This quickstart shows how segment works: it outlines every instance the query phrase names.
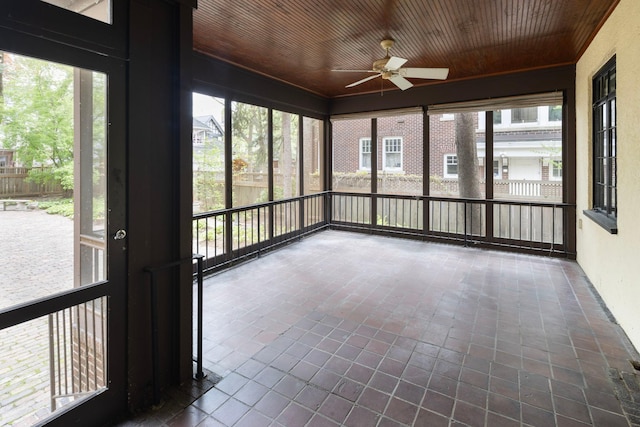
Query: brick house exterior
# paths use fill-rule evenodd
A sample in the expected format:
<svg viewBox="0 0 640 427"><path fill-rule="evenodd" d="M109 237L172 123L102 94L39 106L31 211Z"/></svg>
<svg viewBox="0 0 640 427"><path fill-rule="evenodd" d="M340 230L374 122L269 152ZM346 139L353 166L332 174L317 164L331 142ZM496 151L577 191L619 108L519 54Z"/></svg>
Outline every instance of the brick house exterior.
<svg viewBox="0 0 640 427"><path fill-rule="evenodd" d="M513 112L513 122L510 109L496 114L494 121L494 159L485 161L485 134L484 113L474 114L479 164L478 175L480 180L484 180L486 167L492 167L495 181L515 180L541 183L551 181L556 187L561 185L561 121L549 119L551 107L531 107L529 112L532 122L514 122L522 114ZM391 174L422 177L423 135L423 114L408 114L377 118L377 162L379 174ZM365 118L335 120L333 124L333 175L355 174L359 176L369 173L370 167L362 150L371 136L371 119ZM429 115L429 139L430 149L429 174L432 179L457 181L456 166L447 170L447 161L456 162L455 127L454 114ZM390 139L401 139L401 168L389 168L385 161L385 140ZM540 195L540 190L535 190L533 194L519 194L512 188L513 195ZM557 197L557 189L553 192Z"/></svg>

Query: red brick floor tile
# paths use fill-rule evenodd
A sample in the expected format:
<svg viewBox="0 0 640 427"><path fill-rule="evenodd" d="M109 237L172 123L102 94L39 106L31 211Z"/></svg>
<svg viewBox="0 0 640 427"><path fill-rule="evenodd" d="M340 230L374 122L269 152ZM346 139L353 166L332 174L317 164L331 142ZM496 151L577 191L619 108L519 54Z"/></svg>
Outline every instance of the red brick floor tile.
<svg viewBox="0 0 640 427"><path fill-rule="evenodd" d="M214 418L228 425L232 425L240 419L243 415L249 411L250 407L239 401L235 399L231 398L224 403L217 409L211 414Z"/></svg>
<svg viewBox="0 0 640 427"><path fill-rule="evenodd" d="M170 427L194 426L198 424L208 417L206 413L193 406L189 406L168 421L167 424Z"/></svg>
<svg viewBox="0 0 640 427"><path fill-rule="evenodd" d="M217 326L206 331L204 366L224 376L223 380L189 406L187 399L171 401L157 419L164 424L214 426L305 425L309 427L367 425L380 427L409 426L461 424L496 427L529 426L582 427L586 425L629 426L611 380L609 368L629 369L629 345L607 318L578 266L572 261L472 249L326 231L214 278L215 284L204 283L207 301L222 308L207 313L207 322ZM270 277L269 286L253 278ZM327 238L327 242L314 247L313 242Z"/></svg>
<svg viewBox="0 0 640 427"><path fill-rule="evenodd" d="M425 392L425 388L404 381L400 381L397 386L394 392L393 396L411 403L417 406L421 404Z"/></svg>
<svg viewBox="0 0 640 427"><path fill-rule="evenodd" d="M342 378L336 385L332 392L352 402L356 401L364 389L364 385L361 384L347 378Z"/></svg>
<svg viewBox="0 0 640 427"><path fill-rule="evenodd" d="M543 409L550 411L553 411L553 405L552 400L551 393L538 390L524 386L520 386L520 398L522 402Z"/></svg>
<svg viewBox="0 0 640 427"><path fill-rule="evenodd" d="M253 407L269 417L274 418L278 416L281 412L290 402L290 400L283 396L275 392L271 391L266 394L266 395Z"/></svg>
<svg viewBox="0 0 640 427"><path fill-rule="evenodd" d="M506 417L500 414L493 413L492 411L487 414L487 420L486 425L493 427L520 427L521 423L517 420Z"/></svg>
<svg viewBox="0 0 640 427"><path fill-rule="evenodd" d="M418 413L415 421L412 427L449 427L449 418L444 416L424 409L420 409Z"/></svg>
<svg viewBox="0 0 640 427"><path fill-rule="evenodd" d="M357 401L358 405L365 407L379 413L383 413L386 406L391 397L390 395L369 387L366 387L361 394Z"/></svg>
<svg viewBox="0 0 640 427"><path fill-rule="evenodd" d="M212 388L193 403L193 407L194 406L209 414L210 414L220 406L227 400L229 399L229 396L218 389Z"/></svg>
<svg viewBox="0 0 640 427"><path fill-rule="evenodd" d="M436 392L431 390L427 390L424 397L421 405L422 407L446 417L450 417L452 413L453 408L455 401L454 399L450 397Z"/></svg>
<svg viewBox="0 0 640 427"><path fill-rule="evenodd" d="M485 424L485 410L481 408L462 401L458 401L455 406L454 413L452 418L455 420L467 425L471 427L483 427ZM550 425L548 424L539 424L542 425Z"/></svg>
<svg viewBox="0 0 640 427"><path fill-rule="evenodd" d="M459 401L463 401L482 408L486 408L487 403L488 393L486 390L464 383L458 383L457 393L456 398Z"/></svg>
<svg viewBox="0 0 640 427"><path fill-rule="evenodd" d="M343 422L353 406L351 402L339 396L334 395L330 394L321 406L318 412L335 421L339 423Z"/></svg>
<svg viewBox="0 0 640 427"><path fill-rule="evenodd" d="M277 422L285 426L303 426L310 420L314 413L307 408L306 408L293 402L282 411L282 412L276 419Z"/></svg>
<svg viewBox="0 0 640 427"><path fill-rule="evenodd" d="M236 394L235 392L234 398L250 406L255 405L269 390L268 388L256 382L251 381L244 385Z"/></svg>
<svg viewBox="0 0 640 427"><path fill-rule="evenodd" d="M267 427L272 424L272 420L254 409L252 409L243 416L237 424L235 424L235 427Z"/></svg>
<svg viewBox="0 0 640 427"><path fill-rule="evenodd" d="M273 387L277 383L282 379L285 374L283 372L276 369L268 365L264 370L257 374L254 378L254 380L263 385L269 388Z"/></svg>
<svg viewBox="0 0 640 427"><path fill-rule="evenodd" d="M315 414L309 422L306 427L338 427L341 425L339 424L334 421L319 414Z"/></svg>
<svg viewBox="0 0 640 427"><path fill-rule="evenodd" d="M313 364L309 363L303 360L298 363L290 370L290 374L302 380L307 381L311 379L318 371L320 368Z"/></svg>
<svg viewBox="0 0 640 427"><path fill-rule="evenodd" d="M521 406L522 422L534 426L551 426L555 424L554 414L551 412L522 402Z"/></svg>
<svg viewBox="0 0 640 427"><path fill-rule="evenodd" d="M418 410L417 406L394 397L392 397L384 413L385 416L397 421L401 423L411 425L413 421Z"/></svg>
<svg viewBox="0 0 640 427"><path fill-rule="evenodd" d="M307 385L300 392L293 400L314 411L318 410L321 405L330 393L327 391L313 386Z"/></svg>
<svg viewBox="0 0 640 427"><path fill-rule="evenodd" d="M341 376L334 372L330 370L324 368L319 370L316 374L309 382L325 390L332 390L340 380Z"/></svg>
<svg viewBox="0 0 640 427"><path fill-rule="evenodd" d="M489 393L488 400L488 407L489 411L496 413L501 415L515 420L519 420L520 418L521 405L519 400L509 398L500 394L493 393Z"/></svg>
<svg viewBox="0 0 640 427"><path fill-rule="evenodd" d="M374 370L368 367L361 365L357 363L353 363L350 367L345 374L345 376L355 381L363 384L367 384L372 376L374 372Z"/></svg>
<svg viewBox="0 0 640 427"><path fill-rule="evenodd" d="M292 399L305 387L305 382L295 377L290 375L286 375L278 384L273 387L273 390L291 399Z"/></svg>
<svg viewBox="0 0 640 427"><path fill-rule="evenodd" d="M248 379L234 372L233 372L219 382L216 386L216 388L225 393L229 395L233 395L235 393L245 385L248 381Z"/></svg>
<svg viewBox="0 0 640 427"><path fill-rule="evenodd" d="M376 425L380 416L380 415L365 408L356 406L352 410L345 421L343 426L350 427L368 427Z"/></svg>
<svg viewBox="0 0 640 427"><path fill-rule="evenodd" d="M385 393L390 394L394 391L399 381L397 377L389 375L383 372L378 371L373 374L368 385L372 388Z"/></svg>

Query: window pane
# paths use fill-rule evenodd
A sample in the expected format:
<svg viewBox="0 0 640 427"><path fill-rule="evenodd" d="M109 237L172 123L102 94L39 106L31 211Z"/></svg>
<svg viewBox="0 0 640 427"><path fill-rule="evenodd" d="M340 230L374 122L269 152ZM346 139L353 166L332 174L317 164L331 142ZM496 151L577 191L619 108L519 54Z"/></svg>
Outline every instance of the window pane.
<svg viewBox="0 0 640 427"><path fill-rule="evenodd" d="M371 170L371 138L360 138L360 169L364 169Z"/></svg>
<svg viewBox="0 0 640 427"><path fill-rule="evenodd" d="M2 406L0 413L0 425L29 425L38 424L52 414L70 405L91 397L97 392L107 387L106 377L107 335L107 297L102 297L0 331L0 366L0 399Z"/></svg>
<svg viewBox="0 0 640 427"><path fill-rule="evenodd" d="M502 124L502 111L500 110L494 110L493 113L493 121L494 125L498 125Z"/></svg>
<svg viewBox="0 0 640 427"><path fill-rule="evenodd" d="M464 113L455 113L453 121L441 121L439 115L430 116L430 183L430 194L436 196L467 197L482 197L484 193L484 140L485 130L478 127L478 118L480 114L484 115L484 112L466 112Z"/></svg>
<svg viewBox="0 0 640 427"><path fill-rule="evenodd" d="M232 171L233 207L250 205L268 200L268 116L266 108L237 102L232 102Z"/></svg>
<svg viewBox="0 0 640 427"><path fill-rule="evenodd" d="M615 217L616 213L616 184L616 157L617 147L616 128L615 57L604 67L594 79L593 104L593 208Z"/></svg>
<svg viewBox="0 0 640 427"><path fill-rule="evenodd" d="M4 136L4 154L10 163L11 183L0 173L0 198L15 201L1 204L3 237L0 241L0 253L13 255L3 261L12 266L0 275L0 309L107 279L105 243L107 123L106 104L107 75L4 52L2 72L4 108L0 134Z"/></svg>
<svg viewBox="0 0 640 427"><path fill-rule="evenodd" d="M77 13L109 24L111 23L111 0L42 0L43 2L51 4Z"/></svg>
<svg viewBox="0 0 640 427"><path fill-rule="evenodd" d="M525 108L516 108L511 110L511 121L513 124L520 123L534 123L538 121L537 114L537 107L529 107Z"/></svg>
<svg viewBox="0 0 640 427"><path fill-rule="evenodd" d="M371 174L366 165L371 169L371 151L370 147L371 135L371 119L348 119L335 121L332 126L333 134L333 178L333 191L358 192L371 193ZM370 150L367 156L366 149ZM366 152L361 152L364 147Z"/></svg>
<svg viewBox="0 0 640 427"><path fill-rule="evenodd" d="M273 126L274 180L274 200L284 199L294 197L299 195L298 186L298 158L299 120L298 115L277 111L273 111Z"/></svg>
<svg viewBox="0 0 640 427"><path fill-rule="evenodd" d="M379 152L378 192L385 194L423 195L423 114L405 114L396 116L377 118L377 129L378 137L381 142Z"/></svg>
<svg viewBox="0 0 640 427"><path fill-rule="evenodd" d="M193 93L193 131L192 135L193 151L193 213L219 210L225 208L225 137L223 128L224 120L224 99Z"/></svg>
<svg viewBox="0 0 640 427"><path fill-rule="evenodd" d="M324 128L322 120L313 119L308 117L303 117L303 133L304 155L303 176L304 174L304 194L311 194L323 191L323 178Z"/></svg>
<svg viewBox="0 0 640 427"><path fill-rule="evenodd" d="M562 148L562 106L549 106L548 109L536 107L521 108L511 110L512 121L522 122L528 118L532 121L529 126L494 129L494 162L499 162L500 168L499 176L494 176L494 198L499 199L562 202L562 175L561 170ZM549 110L549 120L537 121L537 111Z"/></svg>
<svg viewBox="0 0 640 427"><path fill-rule="evenodd" d="M563 106L560 105L556 106L549 106L549 115L548 120L551 121L561 121L562 119L562 107Z"/></svg>

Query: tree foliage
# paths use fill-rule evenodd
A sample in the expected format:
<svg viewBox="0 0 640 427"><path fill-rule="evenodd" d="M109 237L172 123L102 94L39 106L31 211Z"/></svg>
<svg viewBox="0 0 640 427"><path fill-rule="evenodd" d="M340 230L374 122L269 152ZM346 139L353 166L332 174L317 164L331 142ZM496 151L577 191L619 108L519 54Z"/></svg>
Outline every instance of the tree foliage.
<svg viewBox="0 0 640 427"><path fill-rule="evenodd" d="M2 144L4 148L15 149L16 161L26 167L41 166L50 166L52 172L31 176L34 180L41 182L50 179L61 179L66 188L73 188L73 82L74 76L72 67L21 56L5 54L2 73L3 102L1 106L2 128Z"/></svg>

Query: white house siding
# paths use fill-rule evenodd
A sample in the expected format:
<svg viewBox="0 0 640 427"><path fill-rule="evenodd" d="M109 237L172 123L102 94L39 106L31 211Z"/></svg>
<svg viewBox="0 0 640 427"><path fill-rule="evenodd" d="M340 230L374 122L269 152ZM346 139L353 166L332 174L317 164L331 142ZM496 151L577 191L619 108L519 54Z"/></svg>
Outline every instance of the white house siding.
<svg viewBox="0 0 640 427"><path fill-rule="evenodd" d="M621 0L612 14L578 62L576 73L577 199L578 228L577 233L577 260L635 346L640 349L640 224L640 166L640 127L637 120L640 115L640 6L639 0ZM616 55L617 86L618 142L617 160L618 164L618 235L611 235L581 212L591 207L591 188L592 172L590 156L592 135L591 130L592 78L613 55Z"/></svg>

